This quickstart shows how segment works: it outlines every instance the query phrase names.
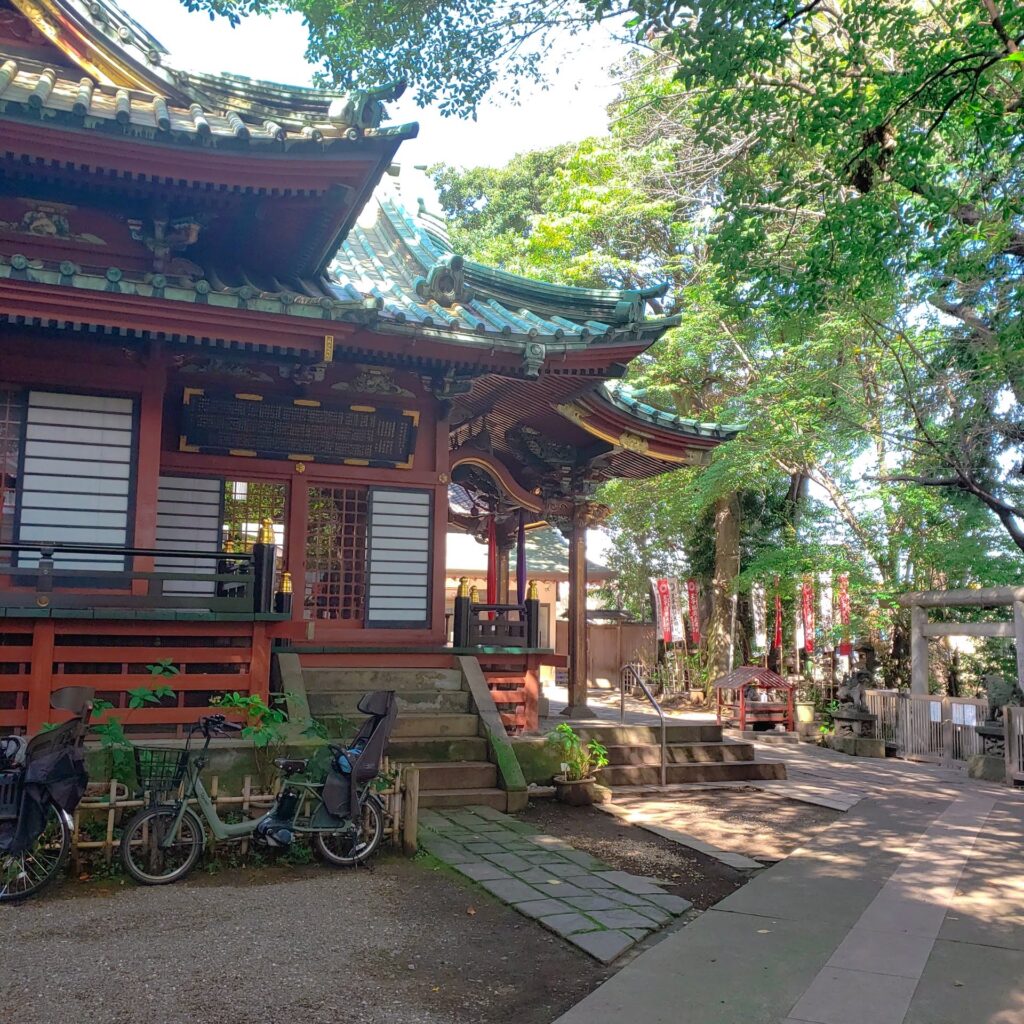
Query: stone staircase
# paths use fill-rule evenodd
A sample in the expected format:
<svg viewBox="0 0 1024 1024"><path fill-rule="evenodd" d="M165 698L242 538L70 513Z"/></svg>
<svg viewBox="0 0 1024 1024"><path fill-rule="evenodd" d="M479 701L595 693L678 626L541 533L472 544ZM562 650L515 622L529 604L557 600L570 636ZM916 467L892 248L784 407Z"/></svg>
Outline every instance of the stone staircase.
<svg viewBox="0 0 1024 1024"><path fill-rule="evenodd" d="M670 784L761 781L786 778L785 764L756 761L752 743L723 740L721 726L709 723L687 723L666 725L666 782ZM597 725L581 727L577 731L586 740L595 739L608 749L609 764L601 771L601 782L609 787L659 786L661 761L660 726Z"/></svg>
<svg viewBox="0 0 1024 1024"><path fill-rule="evenodd" d="M484 805L503 811L507 809L507 794L499 785L497 765L488 760L488 743L471 695L458 668L403 669L319 667L304 667L302 673L311 714L326 725L333 735L351 733L362 717L355 708L362 695L372 690L393 689L397 694L399 715L387 754L392 760L420 768L420 805L426 807L449 807Z"/></svg>

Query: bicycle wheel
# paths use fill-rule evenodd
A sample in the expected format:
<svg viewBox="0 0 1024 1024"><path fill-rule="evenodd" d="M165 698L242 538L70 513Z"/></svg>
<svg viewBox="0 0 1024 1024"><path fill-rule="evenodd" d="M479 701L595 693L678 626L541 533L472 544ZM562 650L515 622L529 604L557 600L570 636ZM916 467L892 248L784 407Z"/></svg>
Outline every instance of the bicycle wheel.
<svg viewBox="0 0 1024 1024"><path fill-rule="evenodd" d="M328 863L338 866L353 866L366 860L377 850L383 835L383 815L375 800L366 800L363 805L360 820L351 822L348 828L332 832L318 832L313 835L313 847Z"/></svg>
<svg viewBox="0 0 1024 1024"><path fill-rule="evenodd" d="M57 877L67 860L71 846L71 821L67 814L52 804L47 807L47 815L43 831L30 848L17 855L0 854L0 903L13 903L27 898L39 892Z"/></svg>
<svg viewBox="0 0 1024 1024"><path fill-rule="evenodd" d="M189 809L185 810L176 834L171 842L167 843L179 809L172 805L144 808L131 819L123 834L120 845L120 854L123 865L136 881L148 885L170 884L183 878L191 871L201 854L204 842L203 826L196 814Z"/></svg>

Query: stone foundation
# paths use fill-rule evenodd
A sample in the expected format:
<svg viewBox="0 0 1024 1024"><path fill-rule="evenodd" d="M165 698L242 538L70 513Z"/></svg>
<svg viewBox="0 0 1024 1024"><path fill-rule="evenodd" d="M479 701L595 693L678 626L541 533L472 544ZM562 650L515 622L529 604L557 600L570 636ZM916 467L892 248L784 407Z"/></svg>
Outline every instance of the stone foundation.
<svg viewBox="0 0 1024 1024"><path fill-rule="evenodd" d="M863 737L826 735L824 739L824 744L831 749L852 756L882 758L886 756L884 740Z"/></svg>
<svg viewBox="0 0 1024 1024"><path fill-rule="evenodd" d="M973 779L1003 783L1006 779L1006 765L1004 757L987 754L970 755L967 761L967 768L968 776Z"/></svg>

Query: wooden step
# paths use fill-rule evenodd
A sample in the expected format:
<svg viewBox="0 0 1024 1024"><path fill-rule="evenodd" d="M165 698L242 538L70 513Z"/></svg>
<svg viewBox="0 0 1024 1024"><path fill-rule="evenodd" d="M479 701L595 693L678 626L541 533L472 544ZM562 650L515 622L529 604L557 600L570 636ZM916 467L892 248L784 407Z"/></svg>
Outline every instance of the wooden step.
<svg viewBox="0 0 1024 1024"><path fill-rule="evenodd" d="M720 743L668 744L666 748L666 764L678 764L736 762L749 762L755 759L754 745L747 743L726 741ZM661 745L645 745L612 745L607 748L610 765L661 765Z"/></svg>
<svg viewBox="0 0 1024 1024"><path fill-rule="evenodd" d="M324 667L308 667L303 669L303 678L308 692L329 691L357 691L361 694L377 690L420 691L432 689L453 690L462 690L462 678L460 670L438 668L406 669Z"/></svg>
<svg viewBox="0 0 1024 1024"><path fill-rule="evenodd" d="M474 790L498 788L497 765L486 761L460 761L445 763L419 763L415 766L420 769L420 792L433 791Z"/></svg>
<svg viewBox="0 0 1024 1024"><path fill-rule="evenodd" d="M484 805L503 812L507 810L507 794L505 790L494 788L429 790L420 792L419 806L424 807L455 807Z"/></svg>
<svg viewBox="0 0 1024 1024"><path fill-rule="evenodd" d="M786 778L785 764L772 762L741 761L720 763L671 764L666 767L666 783L693 783L762 781ZM619 786L656 785L660 784L660 764L640 765L609 765L601 770L600 780L603 784L613 787Z"/></svg>
<svg viewBox="0 0 1024 1024"><path fill-rule="evenodd" d="M594 739L606 746L619 745L660 745L661 739L660 726L634 726L610 724L606 725L582 725L576 728L577 733L584 739ZM722 727L714 723L706 722L666 724L666 742L671 743L713 743L722 741Z"/></svg>
<svg viewBox="0 0 1024 1024"><path fill-rule="evenodd" d="M406 764L415 762L478 761L486 761L488 746L487 740L479 736L437 736L398 738L392 736L388 750L388 756L394 761Z"/></svg>
<svg viewBox="0 0 1024 1024"><path fill-rule="evenodd" d="M464 713L470 710L470 696L469 692L438 689L417 691L400 691L396 695L399 712L433 713ZM363 695L362 691L340 690L318 690L308 694L310 710L315 716L331 714L358 714L357 706Z"/></svg>

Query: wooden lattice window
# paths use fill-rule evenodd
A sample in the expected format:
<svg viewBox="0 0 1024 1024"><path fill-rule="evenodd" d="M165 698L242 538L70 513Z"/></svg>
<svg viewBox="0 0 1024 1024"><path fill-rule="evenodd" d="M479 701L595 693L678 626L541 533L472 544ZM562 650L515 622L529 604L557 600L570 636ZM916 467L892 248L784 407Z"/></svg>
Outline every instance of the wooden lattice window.
<svg viewBox="0 0 1024 1024"><path fill-rule="evenodd" d="M228 480L224 482L223 521L223 542L237 552L249 552L258 539L261 523L268 518L272 522L275 542L280 557L284 550L285 530L286 486L281 483Z"/></svg>
<svg viewBox="0 0 1024 1024"><path fill-rule="evenodd" d="M311 487L309 493L309 506L305 576L304 613L306 618L354 623L361 623L364 616L366 595L367 490L363 488L339 488Z"/></svg>
<svg viewBox="0 0 1024 1024"><path fill-rule="evenodd" d="M24 391L0 385L0 543L12 543L15 537L16 511L19 465L24 432L25 406ZM0 552L0 563L10 562L8 553Z"/></svg>

